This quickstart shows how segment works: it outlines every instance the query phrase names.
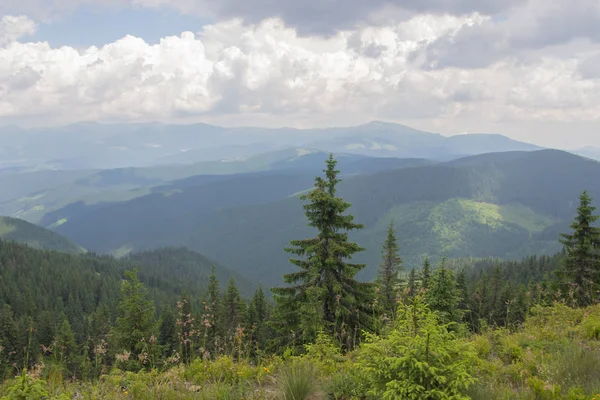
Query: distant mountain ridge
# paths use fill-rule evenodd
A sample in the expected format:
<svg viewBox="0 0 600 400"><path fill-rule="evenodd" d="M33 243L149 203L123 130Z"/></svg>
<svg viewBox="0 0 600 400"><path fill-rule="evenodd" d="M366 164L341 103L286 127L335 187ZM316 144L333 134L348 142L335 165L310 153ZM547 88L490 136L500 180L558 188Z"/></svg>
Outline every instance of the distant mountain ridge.
<svg viewBox="0 0 600 400"><path fill-rule="evenodd" d="M205 124L173 125L156 123L136 124L114 124L82 123L55 128L26 130L14 127L0 127L0 167L34 167L40 169L103 169L212 161L237 157L247 158L265 152L294 147L315 148L322 151L345 152L366 155L407 158L427 158L444 160L477 153L517 150L529 151L541 148L530 144L519 142L500 135L469 135L447 136L418 130L399 124L374 121L358 126L309 129L240 127L228 128Z"/></svg>
<svg viewBox="0 0 600 400"><path fill-rule="evenodd" d="M352 204L350 211L366 228L350 236L368 249L355 260L368 263L364 275L371 279L379 263L380 249L389 220L396 220L402 257L407 267L420 266L424 257L494 257L515 258L534 253L552 253L560 249L557 234L567 226L575 211L579 194L587 188L598 203L600 199L600 163L555 149L530 152L504 152L472 156L444 163L418 165L348 177L340 185L339 194ZM57 231L69 237L78 238L89 248L103 252L115 252L125 245L135 250L149 249L162 246L187 246L254 279L271 284L278 284L282 274L290 270L288 256L283 250L291 240L307 237L315 233L306 224L301 201L294 195L272 192L273 199L248 205L197 207L192 206L214 190L194 192L193 186L187 197L184 190L180 198L165 196L153 205L143 198L88 212L57 227ZM230 190L244 192L243 185L249 182L230 180ZM187 208L177 206L182 200L191 205ZM262 186L269 187L268 177ZM219 201L216 197L213 204L218 205Z"/></svg>
<svg viewBox="0 0 600 400"><path fill-rule="evenodd" d="M124 168L107 170L55 171L39 171L8 174L0 177L0 186L4 188L0 196L0 214L9 215L47 226L62 223L61 217L48 222L49 216L64 207L99 206L114 202L126 201L153 193L178 190L178 186L189 186L197 183L222 181L243 174L250 177L254 174L268 174L272 172L280 172L315 175L322 169L322 159L328 156L326 152L303 148L289 148L233 161L217 161L188 164L158 166L143 168ZM346 174L356 174L404 167L408 165L424 165L432 162L422 159L376 158L353 154L336 154Z"/></svg>
<svg viewBox="0 0 600 400"><path fill-rule="evenodd" d="M592 159L600 161L600 148L599 148L592 146L586 146L578 149L572 150L570 151L574 154L575 154Z"/></svg>

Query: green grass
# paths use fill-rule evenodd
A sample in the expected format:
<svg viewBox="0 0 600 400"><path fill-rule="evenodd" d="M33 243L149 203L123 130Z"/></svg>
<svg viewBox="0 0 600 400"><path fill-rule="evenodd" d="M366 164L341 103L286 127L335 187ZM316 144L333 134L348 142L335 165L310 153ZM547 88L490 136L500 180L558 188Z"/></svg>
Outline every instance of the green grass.
<svg viewBox="0 0 600 400"><path fill-rule="evenodd" d="M306 361L299 361L284 365L280 370L277 378L278 394L276 400L316 400L322 398L319 386L316 369L312 364Z"/></svg>

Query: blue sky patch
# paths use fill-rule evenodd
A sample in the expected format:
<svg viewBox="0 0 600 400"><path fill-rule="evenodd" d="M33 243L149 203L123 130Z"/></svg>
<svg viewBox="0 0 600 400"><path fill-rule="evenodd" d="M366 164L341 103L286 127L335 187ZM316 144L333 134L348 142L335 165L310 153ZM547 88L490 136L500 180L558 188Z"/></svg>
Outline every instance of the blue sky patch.
<svg viewBox="0 0 600 400"><path fill-rule="evenodd" d="M117 10L87 6L81 6L70 16L51 23L40 23L39 28L35 35L26 39L34 41L48 41L52 47L69 46L77 48L85 48L93 45L98 46L113 42L129 34L143 39L150 44L158 43L161 38L167 36L178 36L185 31L190 31L196 33L201 30L203 25L214 22L208 19L192 15L184 15L171 8L149 8L131 7Z"/></svg>

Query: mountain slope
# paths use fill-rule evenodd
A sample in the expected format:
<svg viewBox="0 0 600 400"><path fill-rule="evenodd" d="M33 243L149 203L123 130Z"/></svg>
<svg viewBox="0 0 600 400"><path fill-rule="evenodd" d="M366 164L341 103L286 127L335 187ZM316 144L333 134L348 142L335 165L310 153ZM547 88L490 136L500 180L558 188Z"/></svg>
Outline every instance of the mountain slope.
<svg viewBox="0 0 600 400"><path fill-rule="evenodd" d="M198 175L151 188L125 192L123 196L130 195L131 199L114 197L112 201L92 202L78 201L54 211L48 211L40 221L41 226L53 227L94 212L101 208L110 208L110 214L117 226L122 221L128 221L127 226L136 217L142 220L148 215L155 214L154 209L159 209L163 217L183 214L200 210L206 212L219 208L265 203L281 199L311 187L315 176L321 172L323 159L327 157L327 153L295 150L270 154L269 171L242 174L220 175ZM374 158L342 154L338 156L340 168L344 169L344 175L355 175L431 164L430 160L416 159Z"/></svg>
<svg viewBox="0 0 600 400"><path fill-rule="evenodd" d="M63 236L52 231L16 218L4 217L0 216L0 240L12 241L28 245L34 248L50 250L55 250L68 253L83 253L85 250L80 246L72 242Z"/></svg>
<svg viewBox="0 0 600 400"><path fill-rule="evenodd" d="M371 279L379 262L380 246L390 219L396 219L402 256L407 266L419 266L425 254L435 258L444 255L449 257L478 256L518 257L533 252L547 253L557 251L557 233L565 227L575 211L578 195L587 188L599 201L600 163L560 151L545 150L534 152L513 152L473 156L450 162L349 177L340 185L339 194L352 204L350 211L366 229L351 235L368 249L356 259L369 265L364 276ZM194 249L251 277L270 284L278 283L281 275L291 269L284 251L290 240L306 237L315 233L306 224L301 201L293 196L265 204L204 209L191 207L178 215L165 215L165 204L145 210L145 218L128 219L126 211L114 215L109 209L99 210L60 226L56 229L69 237L81 238L83 244L96 250L107 252L181 245ZM137 207L130 203L131 213ZM115 229L117 223L124 227Z"/></svg>
<svg viewBox="0 0 600 400"><path fill-rule="evenodd" d="M210 259L196 252L184 248L168 247L154 250L134 253L124 258L123 262L129 265L135 266L139 269L141 279L151 280L155 282L164 282L160 285L172 292L185 291L198 295L204 292L209 284L209 279L213 269L222 289L225 289L230 278L234 278L242 296L249 298L259 286L257 282Z"/></svg>
<svg viewBox="0 0 600 400"><path fill-rule="evenodd" d="M183 293L193 294L195 308L201 307L200 300L208 287L210 271L213 266L223 290L227 284L230 276L234 277L240 292L247 299L257 287L255 283L200 255L183 249L159 249L152 252L137 254L126 260L120 260L95 254L85 254L77 255L36 249L17 243L0 241L0 304L11 306L16 315L29 315L37 319L42 311L50 311L56 314L65 313L73 326L74 331L82 335L79 340L86 340L89 334L90 318L100 305L106 306L114 312L120 297L120 289L124 276L124 271L137 268L139 279L148 287L149 296L160 310L164 305L172 309Z"/></svg>

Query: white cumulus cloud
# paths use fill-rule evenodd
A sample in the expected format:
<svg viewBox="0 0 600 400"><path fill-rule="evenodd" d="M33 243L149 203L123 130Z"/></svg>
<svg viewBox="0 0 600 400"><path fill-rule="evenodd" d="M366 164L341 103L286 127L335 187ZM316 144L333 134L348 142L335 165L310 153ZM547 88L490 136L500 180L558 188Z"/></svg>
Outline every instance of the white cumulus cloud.
<svg viewBox="0 0 600 400"><path fill-rule="evenodd" d="M33 33L36 24L24 17L3 17L0 28L0 119L18 123L65 123L86 120L109 121L181 121L202 120L214 123L312 126L322 124L345 125L379 119L402 121L421 128L454 132L497 131L513 124L583 122L596 123L600 118L600 76L595 72L598 60L594 44L588 41L579 51L566 51L536 55L525 62L511 55L509 45L504 43L477 47L487 60L477 64L477 52L464 53L467 63L448 62L443 68L430 66L431 56L452 56L439 46L437 54L430 51L444 39L450 46L468 30L496 23L478 12L459 16L430 14L417 14L397 24L367 26L342 31L330 36L303 36L281 19L271 18L249 26L238 19L225 20L205 27L201 32L163 38L160 43L152 45L139 38L128 36L103 46L79 50L69 47L54 48L44 42L27 42L24 35ZM525 140L529 133L517 129ZM485 54L490 49L502 54ZM474 32L468 40L477 41Z"/></svg>
<svg viewBox="0 0 600 400"><path fill-rule="evenodd" d="M24 36L31 35L35 33L37 26L35 22L26 16L15 16L7 15L0 18L0 46L2 46L15 41Z"/></svg>

